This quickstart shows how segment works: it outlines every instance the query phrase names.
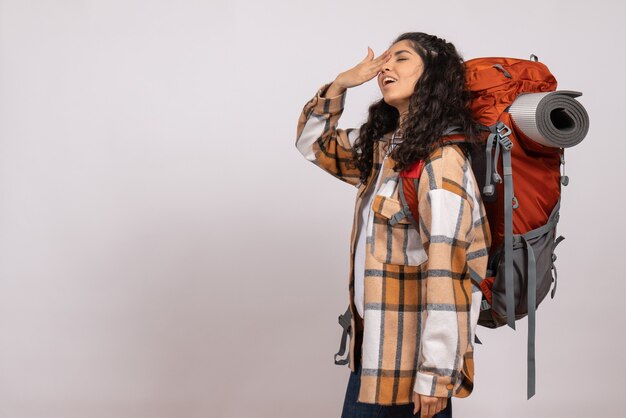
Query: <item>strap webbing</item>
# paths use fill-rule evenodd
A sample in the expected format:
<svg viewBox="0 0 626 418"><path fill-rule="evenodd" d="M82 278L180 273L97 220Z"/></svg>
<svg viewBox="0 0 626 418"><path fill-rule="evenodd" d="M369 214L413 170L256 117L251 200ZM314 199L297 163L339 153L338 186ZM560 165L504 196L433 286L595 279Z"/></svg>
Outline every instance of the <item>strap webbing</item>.
<svg viewBox="0 0 626 418"><path fill-rule="evenodd" d="M515 315L514 294L513 271L513 224L512 220L513 202L514 193L513 188L512 170L511 161L511 148L503 145L502 149L504 184L504 246L505 268L505 286L506 300L507 322L508 326L515 330ZM503 123L499 122L497 130L501 124L508 129ZM498 134L500 140L504 138L509 139Z"/></svg>
<svg viewBox="0 0 626 418"><path fill-rule="evenodd" d="M500 152L501 144L499 140L500 138L499 135L495 143L495 149L493 157L493 171L492 175L493 177L492 179L494 183L501 183L502 179L498 171L498 166L497 162L499 158L500 154Z"/></svg>
<svg viewBox="0 0 626 418"><path fill-rule="evenodd" d="M559 220L560 200L559 200L554 207L550 216L546 224L540 227L523 234L524 238L531 240L538 237L546 234L550 230L554 228L557 224ZM518 238L513 242L516 244L522 241ZM556 243L560 242L560 240Z"/></svg>
<svg viewBox="0 0 626 418"><path fill-rule="evenodd" d="M486 142L485 153L486 160L486 164L485 184L483 188L483 194L486 196L492 196L495 192L495 186L491 184L492 180L492 148L494 140L496 136L495 133L490 133Z"/></svg>
<svg viewBox="0 0 626 418"><path fill-rule="evenodd" d="M399 189L399 194L403 210L407 217L418 232L420 231L419 225L415 216L420 216L417 214L412 214L411 210L406 199L405 192L404 194L403 180L399 179L398 183ZM416 188L418 183L416 182ZM417 193L417 188L416 191Z"/></svg>
<svg viewBox="0 0 626 418"><path fill-rule="evenodd" d="M558 276L556 266L554 263L555 262L557 258L555 254L553 252L552 257L552 262L551 267L554 272L554 284L553 288L551 292L551 298L554 298L556 290L557 284L557 280ZM553 251L559 243L565 239L563 236L559 236L555 241L554 248L553 246Z"/></svg>
<svg viewBox="0 0 626 418"><path fill-rule="evenodd" d="M475 270L470 267L469 266L470 279L473 280L474 284L478 287L480 288L480 283L485 279L479 275Z"/></svg>
<svg viewBox="0 0 626 418"><path fill-rule="evenodd" d="M523 237L527 252L527 277L528 281L527 292L528 335L527 350L527 399L530 399L535 393L535 345L536 303L536 261L534 252L531 246L527 240Z"/></svg>
<svg viewBox="0 0 626 418"><path fill-rule="evenodd" d="M461 126L454 125L450 125L446 130L445 129L441 136L444 136L449 135L453 133L463 133L462 128Z"/></svg>
<svg viewBox="0 0 626 418"><path fill-rule="evenodd" d="M334 355L334 361L336 365L345 365L349 363L349 356L343 359L337 359L344 355L346 350L346 346L347 338L350 332L351 326L351 313L349 305L346 312L338 317L338 323L342 326L343 330L341 340L339 351Z"/></svg>

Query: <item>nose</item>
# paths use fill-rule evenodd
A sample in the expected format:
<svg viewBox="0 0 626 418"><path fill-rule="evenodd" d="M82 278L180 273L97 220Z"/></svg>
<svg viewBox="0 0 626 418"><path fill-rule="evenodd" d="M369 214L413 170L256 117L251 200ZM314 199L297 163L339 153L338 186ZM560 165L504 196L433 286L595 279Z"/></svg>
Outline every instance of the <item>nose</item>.
<svg viewBox="0 0 626 418"><path fill-rule="evenodd" d="M391 65L391 60L389 59L383 64L382 71L383 73L387 71L390 71Z"/></svg>

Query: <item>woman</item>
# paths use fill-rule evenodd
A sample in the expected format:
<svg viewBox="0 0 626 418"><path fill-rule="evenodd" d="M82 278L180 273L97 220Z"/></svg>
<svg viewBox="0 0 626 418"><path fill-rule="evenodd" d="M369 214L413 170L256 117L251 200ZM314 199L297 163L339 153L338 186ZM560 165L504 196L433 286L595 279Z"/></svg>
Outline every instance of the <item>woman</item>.
<svg viewBox="0 0 626 418"><path fill-rule="evenodd" d="M470 274L485 277L489 234L484 209L468 159L459 145L445 145L441 138L452 125L461 129L470 141L478 136L478 128L468 107L470 95L465 86L464 62L452 44L434 36L419 32L401 34L378 59L368 47L368 56L352 68L339 74L332 83L324 84L305 106L298 122L296 146L304 157L338 178L358 188L352 231L349 288L352 334L349 357L351 370L342 417L371 416L410 417L419 411L422 418L451 417L451 396L467 397L473 389L473 344L482 293L470 280ZM337 124L342 111L347 90L375 78L384 97L370 106L367 121L358 129L338 129ZM419 232L399 199L398 182L400 172L414 172L420 161L423 161L417 196L419 208L413 219L419 223Z"/></svg>

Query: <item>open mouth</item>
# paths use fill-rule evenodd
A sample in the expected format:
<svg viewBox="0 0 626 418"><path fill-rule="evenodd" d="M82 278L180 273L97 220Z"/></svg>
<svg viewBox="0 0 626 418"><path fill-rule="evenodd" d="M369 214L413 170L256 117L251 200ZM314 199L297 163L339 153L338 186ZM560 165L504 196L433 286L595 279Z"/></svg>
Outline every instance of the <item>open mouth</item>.
<svg viewBox="0 0 626 418"><path fill-rule="evenodd" d="M382 83L384 87L388 86L390 84L397 82L397 80L391 77L388 76L383 79Z"/></svg>

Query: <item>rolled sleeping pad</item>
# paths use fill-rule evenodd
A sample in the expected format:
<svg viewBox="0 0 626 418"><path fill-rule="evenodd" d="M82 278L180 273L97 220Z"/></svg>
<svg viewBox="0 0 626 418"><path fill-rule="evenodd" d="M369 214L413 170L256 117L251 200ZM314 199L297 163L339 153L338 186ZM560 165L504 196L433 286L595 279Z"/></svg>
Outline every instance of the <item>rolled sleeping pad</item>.
<svg viewBox="0 0 626 418"><path fill-rule="evenodd" d="M509 112L517 128L530 139L544 146L556 148L565 148L575 146L585 138L589 128L589 118L585 109L575 98L583 94L580 92L563 90L543 93L529 93L519 95L509 108Z"/></svg>

